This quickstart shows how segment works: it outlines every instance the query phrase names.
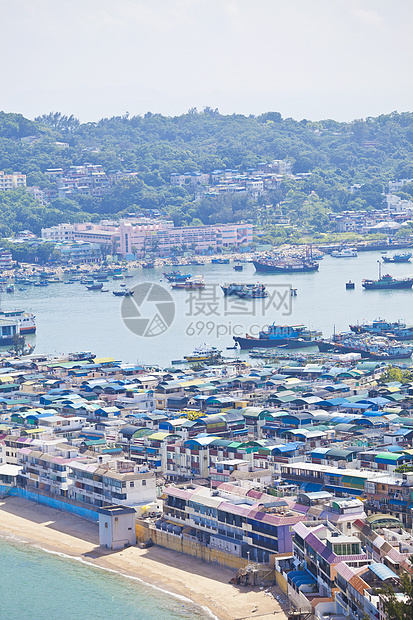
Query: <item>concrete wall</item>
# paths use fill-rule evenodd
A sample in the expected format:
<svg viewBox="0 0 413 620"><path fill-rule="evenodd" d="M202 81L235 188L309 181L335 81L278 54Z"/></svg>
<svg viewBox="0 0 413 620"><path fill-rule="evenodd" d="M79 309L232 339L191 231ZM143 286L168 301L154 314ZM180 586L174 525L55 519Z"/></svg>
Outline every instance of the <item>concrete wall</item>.
<svg viewBox="0 0 413 620"><path fill-rule="evenodd" d="M248 563L246 559L237 557L221 551L200 545L176 535L154 528L149 528L149 523L136 521L136 533L138 542L145 542L150 538L152 538L153 543L159 546L195 557L207 563L216 563L226 567L238 570L245 567Z"/></svg>

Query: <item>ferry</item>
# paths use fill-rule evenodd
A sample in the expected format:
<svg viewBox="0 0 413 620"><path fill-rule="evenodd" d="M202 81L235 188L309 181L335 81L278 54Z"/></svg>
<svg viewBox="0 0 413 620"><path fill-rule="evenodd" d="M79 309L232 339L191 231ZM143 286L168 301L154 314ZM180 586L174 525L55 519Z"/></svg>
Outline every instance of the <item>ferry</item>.
<svg viewBox="0 0 413 620"><path fill-rule="evenodd" d="M20 335L20 324L18 320L4 317L0 316L0 346L7 346L13 344L15 337Z"/></svg>
<svg viewBox="0 0 413 620"><path fill-rule="evenodd" d="M4 311L0 310L0 319L11 319L16 320L19 324L19 334L24 335L32 334L36 333L35 315L29 312L21 311L23 310Z"/></svg>
<svg viewBox="0 0 413 620"><path fill-rule="evenodd" d="M290 325L277 325L274 323L258 333L258 337L254 337L247 334L243 337L234 336L233 339L241 349L266 348L272 348L282 346L289 348L300 348L316 346L323 336L320 332L310 330L302 324L289 326Z"/></svg>

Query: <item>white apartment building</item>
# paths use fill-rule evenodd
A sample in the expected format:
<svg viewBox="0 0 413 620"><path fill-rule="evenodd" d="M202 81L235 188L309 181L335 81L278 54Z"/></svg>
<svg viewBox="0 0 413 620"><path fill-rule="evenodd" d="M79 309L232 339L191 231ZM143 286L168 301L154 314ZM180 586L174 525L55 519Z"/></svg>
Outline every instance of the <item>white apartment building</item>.
<svg viewBox="0 0 413 620"><path fill-rule="evenodd" d="M103 463L89 462L71 462L69 476L72 483L69 488L68 496L73 499L100 507L115 504L130 506L146 505L156 501L156 480L154 472L140 470L132 461L120 460L104 462L104 456L98 458Z"/></svg>
<svg viewBox="0 0 413 620"><path fill-rule="evenodd" d="M0 191L8 191L16 189L20 187L26 187L26 176L18 172L14 172L13 174L7 174L3 171L0 171Z"/></svg>

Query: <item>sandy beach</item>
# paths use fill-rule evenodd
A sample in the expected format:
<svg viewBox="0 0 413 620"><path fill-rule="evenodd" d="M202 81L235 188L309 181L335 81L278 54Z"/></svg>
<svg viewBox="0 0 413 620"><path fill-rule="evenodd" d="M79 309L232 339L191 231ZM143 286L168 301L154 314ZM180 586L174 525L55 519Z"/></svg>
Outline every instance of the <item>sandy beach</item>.
<svg viewBox="0 0 413 620"><path fill-rule="evenodd" d="M184 596L197 604L207 608L221 620L239 620L251 617L265 619L276 617L280 620L285 620L286 616L274 598L258 588L243 588L228 583L234 575L234 571L214 565L204 563L197 559L158 547L143 549L134 547L112 552L99 548L98 526L84 519L16 497L9 497L0 501L0 535L8 537L12 536L49 551L59 552L126 575L135 577L172 593Z"/></svg>

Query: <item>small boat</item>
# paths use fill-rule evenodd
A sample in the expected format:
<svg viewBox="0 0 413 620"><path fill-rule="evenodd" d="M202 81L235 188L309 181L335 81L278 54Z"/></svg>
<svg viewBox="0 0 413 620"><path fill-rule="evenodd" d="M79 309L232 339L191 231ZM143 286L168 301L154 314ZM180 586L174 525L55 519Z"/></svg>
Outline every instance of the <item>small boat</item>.
<svg viewBox="0 0 413 620"><path fill-rule="evenodd" d="M44 287L49 285L50 284L46 281L44 280L40 280L42 281L34 282L34 286L39 287Z"/></svg>
<svg viewBox="0 0 413 620"><path fill-rule="evenodd" d="M135 291L127 290L123 290L119 291L113 291L113 293L115 296L122 297L129 297L133 296L134 292Z"/></svg>
<svg viewBox="0 0 413 620"><path fill-rule="evenodd" d="M22 291L26 291L27 289L28 288L21 287L17 290Z"/></svg>
<svg viewBox="0 0 413 620"><path fill-rule="evenodd" d="M221 356L221 351L214 347L208 345L205 343L194 350L192 354L183 357L188 362L210 361L214 360L218 360Z"/></svg>
<svg viewBox="0 0 413 620"><path fill-rule="evenodd" d="M101 290L103 287L103 283L99 282L101 283L95 283L91 285L87 285L86 288L89 290Z"/></svg>
<svg viewBox="0 0 413 620"><path fill-rule="evenodd" d="M336 250L331 253L331 256L337 258L347 258L356 257L358 256L357 251L356 249L352 248L341 248L340 250Z"/></svg>
<svg viewBox="0 0 413 620"><path fill-rule="evenodd" d="M198 276L190 280L182 282L176 282L172 283L171 288L181 290L192 290L201 289L205 288L205 284L202 277Z"/></svg>
<svg viewBox="0 0 413 620"><path fill-rule="evenodd" d="M175 271L168 272L164 272L163 274L166 279L170 282L186 282L190 277L191 279L191 274L184 274L179 271L175 270Z"/></svg>
<svg viewBox="0 0 413 620"><path fill-rule="evenodd" d="M354 290L355 288L355 283L350 280L347 282L346 283L346 290Z"/></svg>
<svg viewBox="0 0 413 620"><path fill-rule="evenodd" d="M145 262L147 263L142 263L142 268L146 269L153 268L155 267L155 263L153 262Z"/></svg>
<svg viewBox="0 0 413 620"><path fill-rule="evenodd" d="M211 264L219 264L221 265L226 264L224 265L230 264L230 259L228 258L220 258L216 259L212 259Z"/></svg>
<svg viewBox="0 0 413 620"><path fill-rule="evenodd" d="M6 293L13 293L15 292L15 288L13 284L6 286Z"/></svg>

